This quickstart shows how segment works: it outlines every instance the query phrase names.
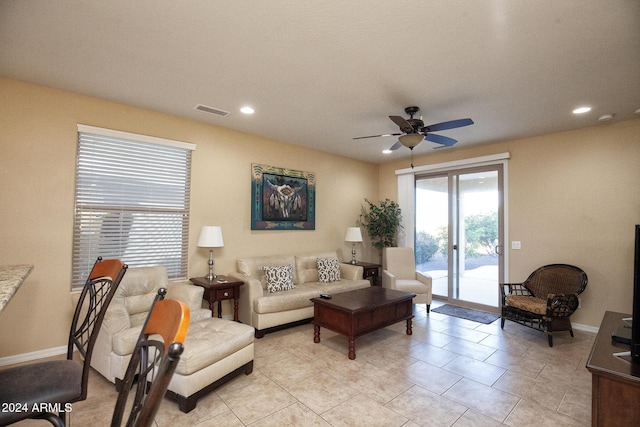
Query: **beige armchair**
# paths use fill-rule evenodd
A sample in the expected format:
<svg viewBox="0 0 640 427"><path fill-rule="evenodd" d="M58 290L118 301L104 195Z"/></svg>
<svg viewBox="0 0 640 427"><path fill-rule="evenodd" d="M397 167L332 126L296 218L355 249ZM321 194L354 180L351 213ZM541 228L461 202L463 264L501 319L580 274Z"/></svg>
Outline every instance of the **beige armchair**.
<svg viewBox="0 0 640 427"><path fill-rule="evenodd" d="M119 287L105 316L104 321L96 342L94 355L90 365L119 388L126 371L130 357L137 342L140 332L159 289L168 288L166 299L176 299L187 304L190 310L191 323L212 317L210 310L201 308L203 288L181 283L169 283L165 267L149 267L130 268L126 277Z"/></svg>
<svg viewBox="0 0 640 427"><path fill-rule="evenodd" d="M432 278L427 274L416 271L415 262L415 258L413 249L408 247L390 247L384 248L383 257L382 286L400 291L416 293L416 297L412 300L414 304L426 304L427 314L430 310L430 306L432 301Z"/></svg>
<svg viewBox="0 0 640 427"><path fill-rule="evenodd" d="M128 365L144 323L159 288L167 288L166 299L175 299L184 303L190 308L190 325L184 345L184 351L169 384L167 395L178 402L181 411L188 412L195 408L198 399L240 373L251 374L253 369L254 349L254 328L228 319L213 317L211 311L202 307L203 288L191 284L187 281L169 283L166 268L161 266L129 268L107 311L96 343L91 366L110 381L116 383L117 388L121 387Z"/></svg>

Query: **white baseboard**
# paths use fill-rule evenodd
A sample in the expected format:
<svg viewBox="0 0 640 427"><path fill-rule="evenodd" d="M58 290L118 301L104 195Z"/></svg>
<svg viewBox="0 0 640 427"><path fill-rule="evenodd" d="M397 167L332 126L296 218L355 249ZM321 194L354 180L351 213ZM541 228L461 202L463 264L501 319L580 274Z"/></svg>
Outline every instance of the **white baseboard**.
<svg viewBox="0 0 640 427"><path fill-rule="evenodd" d="M598 333L599 329L598 327L595 327L587 325L576 323L572 323L572 328L578 330L595 333Z"/></svg>
<svg viewBox="0 0 640 427"><path fill-rule="evenodd" d="M62 347L57 347L33 352L0 358L0 366L4 366L11 365L54 356L65 354L67 350L67 346L60 346ZM575 323L572 323L572 327L577 330L595 333L598 333L599 328L587 325ZM223 318L231 320L233 319L233 315L223 315Z"/></svg>
<svg viewBox="0 0 640 427"><path fill-rule="evenodd" d="M11 356L0 358L0 366L4 366L11 365L19 363L27 362L39 359L66 354L67 350L67 346L61 346L59 347L51 348L28 353L25 353Z"/></svg>

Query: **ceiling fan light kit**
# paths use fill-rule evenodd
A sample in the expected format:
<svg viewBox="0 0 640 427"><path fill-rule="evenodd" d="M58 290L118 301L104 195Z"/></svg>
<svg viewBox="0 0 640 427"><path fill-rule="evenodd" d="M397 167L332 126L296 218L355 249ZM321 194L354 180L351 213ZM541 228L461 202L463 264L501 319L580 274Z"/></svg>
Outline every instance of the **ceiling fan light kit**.
<svg viewBox="0 0 640 427"><path fill-rule="evenodd" d="M402 145L410 149L412 149L421 143L424 138L424 135L416 133L410 133L412 134L407 134L399 136L399 141L400 141Z"/></svg>
<svg viewBox="0 0 640 427"><path fill-rule="evenodd" d="M407 147L411 150L417 146L425 139L428 141L438 144L442 147L453 146L458 140L441 135L432 133L433 132L447 130L470 125L475 122L469 118L454 120L425 126L423 120L413 117L421 110L416 106L405 107L405 113L411 117L408 120L400 116L388 116L398 126L401 133L384 134L352 138L355 139L360 139L393 136L398 136L398 141L385 152L393 151L403 146Z"/></svg>

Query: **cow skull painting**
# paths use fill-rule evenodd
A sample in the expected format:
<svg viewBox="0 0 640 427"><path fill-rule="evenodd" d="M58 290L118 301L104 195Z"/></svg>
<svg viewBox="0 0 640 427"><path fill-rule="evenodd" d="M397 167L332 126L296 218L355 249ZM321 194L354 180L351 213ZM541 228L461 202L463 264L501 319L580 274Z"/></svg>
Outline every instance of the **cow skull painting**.
<svg viewBox="0 0 640 427"><path fill-rule="evenodd" d="M311 230L315 229L315 174L313 173L257 164L252 164L252 209L251 218L253 230L272 230L292 229Z"/></svg>
<svg viewBox="0 0 640 427"><path fill-rule="evenodd" d="M302 190L306 187L306 183L293 188L289 183L280 185L271 181L265 177L265 181L271 191L271 195L269 196L268 211L276 213L276 215L266 214L263 206L263 217L267 217L274 216L276 219L289 220L292 216L295 217L299 214L306 214L303 209L303 201L301 195Z"/></svg>

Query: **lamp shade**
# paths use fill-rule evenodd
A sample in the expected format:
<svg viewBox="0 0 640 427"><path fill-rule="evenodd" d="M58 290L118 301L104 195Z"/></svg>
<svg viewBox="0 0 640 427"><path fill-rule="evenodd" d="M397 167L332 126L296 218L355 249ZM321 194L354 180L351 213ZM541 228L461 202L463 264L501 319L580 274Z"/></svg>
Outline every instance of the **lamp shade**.
<svg viewBox="0 0 640 427"><path fill-rule="evenodd" d="M203 226L200 233L197 244L198 247L223 247L224 245L222 233L220 226Z"/></svg>
<svg viewBox="0 0 640 427"><path fill-rule="evenodd" d="M363 241L361 231L359 227L348 227L345 238L345 241L350 242L361 242Z"/></svg>

